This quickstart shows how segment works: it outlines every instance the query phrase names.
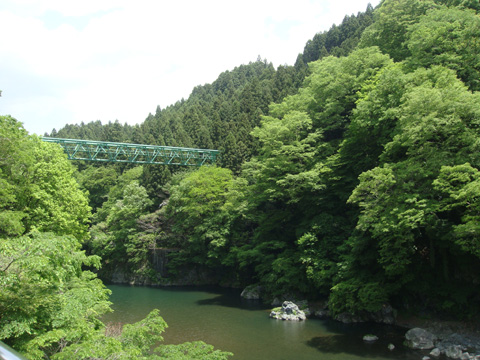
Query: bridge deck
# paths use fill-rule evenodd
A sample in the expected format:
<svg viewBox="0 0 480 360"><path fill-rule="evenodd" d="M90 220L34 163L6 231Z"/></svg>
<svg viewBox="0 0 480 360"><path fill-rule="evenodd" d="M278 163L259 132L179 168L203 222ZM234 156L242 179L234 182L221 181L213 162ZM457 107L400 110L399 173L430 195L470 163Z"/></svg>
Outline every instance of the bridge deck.
<svg viewBox="0 0 480 360"><path fill-rule="evenodd" d="M105 162L116 162L146 164L181 165L184 166L193 166L212 165L216 163L220 152L217 150L148 145L97 141L43 137L43 141L56 143L61 145L70 160L79 160Z"/></svg>

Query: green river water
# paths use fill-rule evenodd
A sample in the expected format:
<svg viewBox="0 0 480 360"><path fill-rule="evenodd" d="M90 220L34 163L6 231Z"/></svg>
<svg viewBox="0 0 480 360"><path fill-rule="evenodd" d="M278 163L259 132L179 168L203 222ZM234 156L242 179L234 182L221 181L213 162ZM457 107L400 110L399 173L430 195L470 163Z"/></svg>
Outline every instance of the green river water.
<svg viewBox="0 0 480 360"><path fill-rule="evenodd" d="M114 312L104 318L105 322L133 323L143 318L154 308L160 309L162 316L168 324L168 328L164 334L165 343L176 344L188 341L200 340L213 345L218 349L234 352L234 360L303 360L311 359L336 360L372 359L379 360L395 359L416 360L421 359L424 354L404 348L402 345L404 330L396 327L370 324L354 325L346 325L333 321L309 319L303 322L291 322L269 319L269 308L258 302L240 299L239 291L214 287L210 288L186 287L158 288L110 285ZM371 345L361 340L364 334L376 334L381 339ZM396 347L392 352L386 348L392 342Z"/></svg>

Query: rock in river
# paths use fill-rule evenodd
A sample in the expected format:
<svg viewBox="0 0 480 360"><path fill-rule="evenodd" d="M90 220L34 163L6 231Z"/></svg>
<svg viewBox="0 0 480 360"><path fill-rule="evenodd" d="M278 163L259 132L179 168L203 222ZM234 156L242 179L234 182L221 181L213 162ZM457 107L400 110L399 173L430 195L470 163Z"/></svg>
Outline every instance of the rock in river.
<svg viewBox="0 0 480 360"><path fill-rule="evenodd" d="M368 334L364 336L363 337L363 341L368 342L374 342L378 340L378 337L376 335Z"/></svg>
<svg viewBox="0 0 480 360"><path fill-rule="evenodd" d="M416 349L433 349L437 338L435 335L423 329L419 328L414 328L407 331L405 335L406 341L406 345L411 348Z"/></svg>
<svg viewBox="0 0 480 360"><path fill-rule="evenodd" d="M270 317L273 318L283 320L298 321L305 320L306 316L304 312L299 309L297 305L290 301L284 301L281 307L273 309L270 314Z"/></svg>
<svg viewBox="0 0 480 360"><path fill-rule="evenodd" d="M249 285L242 291L241 296L242 297L246 299L253 300L257 300L261 298L262 288L261 286L257 285Z"/></svg>

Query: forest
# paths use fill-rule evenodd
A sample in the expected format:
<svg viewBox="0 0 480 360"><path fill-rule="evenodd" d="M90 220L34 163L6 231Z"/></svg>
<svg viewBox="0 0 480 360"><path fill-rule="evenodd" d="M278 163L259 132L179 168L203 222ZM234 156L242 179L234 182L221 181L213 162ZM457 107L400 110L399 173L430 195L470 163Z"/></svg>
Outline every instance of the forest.
<svg viewBox="0 0 480 360"><path fill-rule="evenodd" d="M275 66L261 58L220 74L213 83L195 87L189 97L147 116L143 123L133 126L114 121L68 125L45 136L216 149L222 150L218 166L191 169L162 165L100 164L68 161L60 148L24 131L21 122L9 116L0 116L0 283L0 340L34 359L79 359L100 358L145 359L225 359L232 355L201 342L157 346L167 325L156 310L139 323L125 326L120 336L110 336L99 316L111 310L104 283L120 272L135 283L160 284L175 282L192 269L220 286L242 287L260 284L265 300L291 295L312 300L327 300L331 314L376 312L386 303L401 311L462 319L479 317L480 286L480 6L477 0L383 0L379 6L351 16L309 40L293 66ZM158 249L168 250L167 275L156 272L153 256Z"/></svg>

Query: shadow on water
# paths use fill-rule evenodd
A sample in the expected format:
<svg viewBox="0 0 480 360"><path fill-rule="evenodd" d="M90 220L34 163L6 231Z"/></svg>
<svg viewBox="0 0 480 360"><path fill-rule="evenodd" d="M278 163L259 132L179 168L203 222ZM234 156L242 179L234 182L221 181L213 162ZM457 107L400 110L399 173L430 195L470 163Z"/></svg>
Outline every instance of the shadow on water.
<svg viewBox="0 0 480 360"><path fill-rule="evenodd" d="M223 288L213 285L203 285L199 286L187 285L140 285L122 284L112 283L105 280L102 280L106 286L110 288L139 289L155 289L167 291L172 292L179 292L183 293L194 292L200 292L219 295L225 292L229 292L233 293L238 292L240 295L240 290L237 289Z"/></svg>
<svg viewBox="0 0 480 360"><path fill-rule="evenodd" d="M196 301L196 305L207 306L219 306L233 308L239 308L245 310L257 311L260 310L267 310L272 308L272 306L264 303L259 300L250 300L241 298L239 294L235 297L232 296L232 293L223 293L215 297Z"/></svg>
<svg viewBox="0 0 480 360"><path fill-rule="evenodd" d="M161 285L143 286L141 284L140 288L144 287L156 289L163 290L171 292L179 292L183 293L194 292L201 292L211 294L216 294L220 295L227 291L233 293L238 292L238 290L234 289L221 288L217 286L211 285L212 286L204 285L200 286L184 285L186 286L179 285L163 286ZM130 285L122 285L125 286L132 286Z"/></svg>
<svg viewBox="0 0 480 360"><path fill-rule="evenodd" d="M316 349L323 354L327 353L336 354L340 352L365 358L372 359L378 358L387 359L417 360L427 354L425 354L417 350L409 349L403 345L405 330L396 326L366 323L360 324L345 324L331 320L325 322L325 327L331 335L314 337L308 340L305 344ZM379 339L373 342L367 342L363 340L363 336L367 334L376 335ZM388 349L389 344L393 344L396 347L392 350Z"/></svg>

